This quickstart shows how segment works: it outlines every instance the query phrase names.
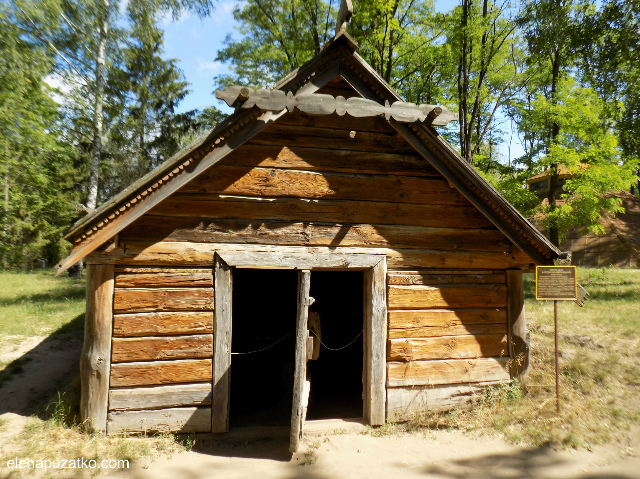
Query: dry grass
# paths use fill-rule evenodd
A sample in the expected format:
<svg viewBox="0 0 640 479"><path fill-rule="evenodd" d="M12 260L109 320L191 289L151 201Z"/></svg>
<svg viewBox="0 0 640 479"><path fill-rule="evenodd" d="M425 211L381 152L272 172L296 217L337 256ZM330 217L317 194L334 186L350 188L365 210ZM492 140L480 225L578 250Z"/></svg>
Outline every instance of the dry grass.
<svg viewBox="0 0 640 479"><path fill-rule="evenodd" d="M473 408L467 412L456 411L419 418L407 426L452 427L476 431L499 431L510 441L537 445L548 444L587 448L621 435L640 418L640 270L586 269L578 268L579 281L590 294L590 299L582 309L572 302L559 302L560 386L561 410L556 412L555 388L553 302L534 300L534 275L526 275L525 284L527 322L531 331L532 347L530 374L525 387L507 384L488 389L482 397L476 398Z"/></svg>

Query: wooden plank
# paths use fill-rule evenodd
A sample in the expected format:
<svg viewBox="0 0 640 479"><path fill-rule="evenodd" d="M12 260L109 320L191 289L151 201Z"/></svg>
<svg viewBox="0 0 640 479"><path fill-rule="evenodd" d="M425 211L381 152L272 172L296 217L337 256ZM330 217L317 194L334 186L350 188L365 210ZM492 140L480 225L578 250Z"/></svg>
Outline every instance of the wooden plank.
<svg viewBox="0 0 640 479"><path fill-rule="evenodd" d="M214 253L227 254L234 252L267 252L288 255L293 259L297 254L301 258L312 258L316 255L326 254L328 259L337 255L386 255L388 268L443 268L480 269L489 267L496 268L516 268L529 266L529 261L523 259L514 252L506 254L502 252L481 252L377 248L364 248L344 247L338 248L322 247L277 246L242 244L220 244L173 242L148 243L130 241L108 253L91 255L85 260L91 264L114 263L118 264L169 265L212 266ZM292 266L285 264L283 268L296 267L292 262ZM339 267L338 263L326 267Z"/></svg>
<svg viewBox="0 0 640 479"><path fill-rule="evenodd" d="M423 417L428 418L429 414L457 409L464 409L472 406L473 401L484 393L486 387L500 384L500 382L490 381L481 383L423 387L413 388L387 388L387 421L391 422L414 421L419 420Z"/></svg>
<svg viewBox="0 0 640 479"><path fill-rule="evenodd" d="M297 269L363 269L371 267L380 261L381 256L369 254L311 253L269 252L233 251L218 252L228 264L241 268Z"/></svg>
<svg viewBox="0 0 640 479"><path fill-rule="evenodd" d="M495 274L482 272L454 273L428 272L391 272L388 276L388 285L431 285L454 284L488 284L492 283L501 284L505 284L505 276L504 272L496 273Z"/></svg>
<svg viewBox="0 0 640 479"><path fill-rule="evenodd" d="M231 357L232 325L232 279L230 266L218 255L216 255L214 268L215 282L215 295L217 307L214 312L215 317L214 324L214 355L212 375L213 392L211 432L216 433L227 432L229 427L229 408Z"/></svg>
<svg viewBox="0 0 640 479"><path fill-rule="evenodd" d="M197 383L195 384L190 384L148 387L125 389L112 389L109 393L109 410L129 410L152 409L185 406L211 405L212 387L210 383Z"/></svg>
<svg viewBox="0 0 640 479"><path fill-rule="evenodd" d="M365 339L365 371L364 383L365 417L370 425L377 426L385 423L385 406L386 358L387 307L386 292L386 262L384 258L370 270L365 271L365 312L366 316Z"/></svg>
<svg viewBox="0 0 640 479"><path fill-rule="evenodd" d="M312 115L296 111L282 116L277 123L279 124L306 127L329 128L346 130L350 131L354 130L361 131L392 134L396 131L392 129L384 118L380 117L365 117L356 119L347 115L340 116L335 114L329 115ZM318 92L327 93L326 89L337 92L344 88L349 89L350 96L358 95L346 83L342 83L343 87L336 88L335 86L328 84L319 89Z"/></svg>
<svg viewBox="0 0 640 479"><path fill-rule="evenodd" d="M113 337L122 337L161 336L167 335L196 334L213 333L213 312L209 311L197 311L193 312L182 311L178 312L160 312L125 314L114 315Z"/></svg>
<svg viewBox="0 0 640 479"><path fill-rule="evenodd" d="M211 288L154 289L131 288L115 289L114 302L114 311L119 313L126 312L179 311L214 310L214 294Z"/></svg>
<svg viewBox="0 0 640 479"><path fill-rule="evenodd" d="M389 312L389 339L403 338L453 336L469 334L499 334L503 335L507 333L506 314L506 309L502 308L482 309L440 310L435 309L429 310L406 310Z"/></svg>
<svg viewBox="0 0 640 479"><path fill-rule="evenodd" d="M360 131L355 131L355 135L351 135L351 131L332 128L323 128L285 125L276 123L252 138L252 143L256 144L295 147L323 147L329 149L337 149L371 151L397 152L414 154L415 152L402 137L396 134Z"/></svg>
<svg viewBox="0 0 640 479"><path fill-rule="evenodd" d="M389 286L389 309L449 308L506 307L506 286L497 284L480 284L482 285L448 286L435 287L427 286Z"/></svg>
<svg viewBox="0 0 640 479"><path fill-rule="evenodd" d="M402 176L350 174L342 173L314 172L273 168L222 166L216 168L204 173L196 180L186 185L181 189L181 193L226 194L251 196L290 197L344 200L374 201L448 205L470 205L468 201L454 189L450 188L445 180L441 178Z"/></svg>
<svg viewBox="0 0 640 479"><path fill-rule="evenodd" d="M108 430L109 434L128 433L163 432L184 433L198 433L209 432L211 427L211 410L207 407L186 407L184 408L176 408L135 411L118 411L109 413Z"/></svg>
<svg viewBox="0 0 640 479"><path fill-rule="evenodd" d="M263 221L215 218L184 218L153 216L145 216L128 228L122 236L125 241L143 240L223 243L224 242L258 244L317 246L378 247L412 248L441 250L494 251L509 251L511 244L502 233L496 230L444 228L407 226L341 224L327 224L304 222ZM439 278L434 275L434 285L449 278L445 276ZM162 278L156 278L154 285L161 285ZM154 282L154 274L148 274L148 280ZM167 287L171 286L171 277L167 278ZM485 275L475 275L486 282ZM467 282L474 282L474 277L470 275ZM499 282L504 283L504 273ZM185 282L188 281L188 275L184 274Z"/></svg>
<svg viewBox="0 0 640 479"><path fill-rule="evenodd" d="M247 144L240 150L229 155L219 163L220 165L291 169L314 171L371 174L382 174L437 177L442 176L422 156L408 153L404 154L369 152L345 150L327 150L323 148L297 148L293 149L279 145L275 146Z"/></svg>
<svg viewBox="0 0 640 479"><path fill-rule="evenodd" d="M206 335L197 335L162 337L126 338L113 338L112 343L112 363L138 361L176 359L209 358L213 357L213 343L212 334Z"/></svg>
<svg viewBox="0 0 640 479"><path fill-rule="evenodd" d="M137 362L113 364L111 368L111 387L123 387L185 383L210 381L212 377L212 359L190 359L184 360L141 362Z"/></svg>
<svg viewBox="0 0 640 479"><path fill-rule="evenodd" d="M112 305L114 289L114 265L105 265L87 266L86 312L85 319L84 341L80 361L81 391L80 412L82 420L91 431L102 432L106 431L110 367L112 319Z"/></svg>
<svg viewBox="0 0 640 479"><path fill-rule="evenodd" d="M456 359L401 362L387 362L387 387L412 386L425 386L445 384L453 384L509 380L508 365L508 358L480 358L476 359Z"/></svg>
<svg viewBox="0 0 640 479"><path fill-rule="evenodd" d="M465 335L441 337L405 339L389 339L387 360L392 361L408 361L442 359L457 359L491 357L508 357L507 334L498 335Z"/></svg>
<svg viewBox="0 0 640 479"><path fill-rule="evenodd" d="M340 200L327 200L296 198L247 197L227 195L175 194L148 213L152 215L201 218L234 218L259 220L310 221L333 223L385 225L407 225L446 228L472 228L495 229L491 222L471 206L413 204Z"/></svg>
<svg viewBox="0 0 640 479"><path fill-rule="evenodd" d="M510 270L506 272L507 288L507 311L509 355L512 360L511 365L511 377L517 379L521 384L525 384L528 375L530 362L530 334L527 328L526 323L523 286L523 277L521 271Z"/></svg>
<svg viewBox="0 0 640 479"><path fill-rule="evenodd" d="M294 374L293 395L291 419L289 451L293 453L297 452L302 438L305 415L304 394L304 388L307 368L306 367L307 360L306 356L308 308L311 303L309 294L310 288L310 280L311 274L309 270L301 270L298 275L297 313L296 330L295 367Z"/></svg>
<svg viewBox="0 0 640 479"><path fill-rule="evenodd" d="M136 199L134 206L126 210L86 240L74 247L70 255L57 265L56 276L60 274L81 259L95 251L96 249L148 211L224 157L285 113L284 111L279 113L273 113L267 112L254 121L249 121L243 126L238 125L239 129L234 135L233 141L224 142L207 153L199 160L194 160L193 164L183 170L175 177L171 176L171 181L165 182L152 194L139 198L133 195L136 191L132 191L132 198ZM126 199L120 200L118 196L118 203L110 206L111 210L123 204L126 206ZM174 174L170 171L166 171L167 176ZM189 152L182 158L187 159ZM150 180L150 184L156 180ZM141 188L147 188L146 184ZM239 122L244 119L238 118ZM178 160L175 165L179 165Z"/></svg>
<svg viewBox="0 0 640 479"><path fill-rule="evenodd" d="M120 273L116 272L115 285L116 288L165 288L188 287L213 287L213 275L211 271L202 271L196 272L182 271L180 272L150 272Z"/></svg>

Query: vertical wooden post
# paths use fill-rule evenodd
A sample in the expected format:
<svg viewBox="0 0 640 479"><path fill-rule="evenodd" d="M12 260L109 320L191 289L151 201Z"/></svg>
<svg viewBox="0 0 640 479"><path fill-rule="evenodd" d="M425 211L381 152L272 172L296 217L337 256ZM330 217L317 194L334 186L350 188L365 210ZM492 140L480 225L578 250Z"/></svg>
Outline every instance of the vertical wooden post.
<svg viewBox="0 0 640 479"><path fill-rule="evenodd" d="M102 433L106 431L107 420L112 331L114 282L114 265L106 264L104 265L87 265L86 315L85 319L84 342L80 362L81 384L81 396L80 411L81 417L89 430Z"/></svg>
<svg viewBox="0 0 640 479"><path fill-rule="evenodd" d="M521 385L525 383L529 371L530 351L530 335L527 329L526 324L524 304L523 275L522 271L518 270L506 270L507 296L508 347L511 362L510 373L512 379L517 379Z"/></svg>
<svg viewBox="0 0 640 479"><path fill-rule="evenodd" d="M229 427L229 405L231 356L232 312L232 280L230 266L216 254L214 277L214 307L213 346L212 397L212 433L228 432Z"/></svg>
<svg viewBox="0 0 640 479"><path fill-rule="evenodd" d="M300 270L298 278L298 292L296 334L295 366L290 436L290 452L297 452L302 432L302 422L304 421L303 400L303 391L306 375L306 367L307 357L306 353L307 337L308 309L310 302L309 298L310 284L310 270Z"/></svg>
<svg viewBox="0 0 640 479"><path fill-rule="evenodd" d="M387 326L386 281L386 260L382 259L376 266L365 272L365 363L364 410L365 418L370 425L378 426L384 424L385 420L386 394L386 348Z"/></svg>

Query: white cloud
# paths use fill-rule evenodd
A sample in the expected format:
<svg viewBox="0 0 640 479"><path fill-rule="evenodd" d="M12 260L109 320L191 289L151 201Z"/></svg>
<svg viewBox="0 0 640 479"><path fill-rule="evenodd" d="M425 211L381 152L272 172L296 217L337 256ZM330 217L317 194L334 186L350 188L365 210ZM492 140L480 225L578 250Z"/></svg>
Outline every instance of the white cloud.
<svg viewBox="0 0 640 479"><path fill-rule="evenodd" d="M56 73L50 74L44 77L44 81L52 88L56 90L48 92L50 97L59 104L63 104L65 100L65 95L69 94L75 85L80 84L84 84L84 81L81 77L77 76L71 79L62 76Z"/></svg>
<svg viewBox="0 0 640 479"><path fill-rule="evenodd" d="M200 72L206 72L213 75L217 74L220 70L224 68L224 66L221 62L215 61L208 61L201 57L197 57L197 64L198 62L197 71Z"/></svg>

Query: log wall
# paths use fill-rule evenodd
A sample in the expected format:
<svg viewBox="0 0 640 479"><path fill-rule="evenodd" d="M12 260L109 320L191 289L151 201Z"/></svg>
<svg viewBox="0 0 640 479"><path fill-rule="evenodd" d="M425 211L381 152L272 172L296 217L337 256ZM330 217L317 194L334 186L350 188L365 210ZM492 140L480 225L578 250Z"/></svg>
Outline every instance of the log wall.
<svg viewBox="0 0 640 479"><path fill-rule="evenodd" d="M464 404L481 386L509 379L507 335L507 287L504 271L529 268L533 261L507 240L505 236L382 119L288 114L180 189L120 233L118 248L89 255L88 263L125 265L116 276L110 404L112 429L169 428L155 413L143 421L137 411L181 407L171 418L196 430L204 423L202 406L210 402L211 365L211 341L214 300L211 272L216 252L265 251L287 254L384 254L387 259L388 330L387 335L387 420L404 420L423 410ZM192 422L182 420L193 409L199 419ZM153 267L164 266L161 277ZM187 276L179 267L192 267Z"/></svg>
<svg viewBox="0 0 640 479"><path fill-rule="evenodd" d="M113 328L107 429L108 433L158 431L183 432L206 432L211 430L211 422L214 290L212 269L152 268L121 267L115 269L115 287L113 299Z"/></svg>

